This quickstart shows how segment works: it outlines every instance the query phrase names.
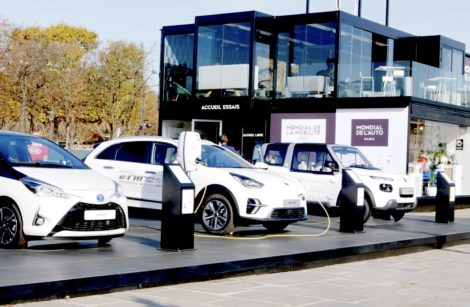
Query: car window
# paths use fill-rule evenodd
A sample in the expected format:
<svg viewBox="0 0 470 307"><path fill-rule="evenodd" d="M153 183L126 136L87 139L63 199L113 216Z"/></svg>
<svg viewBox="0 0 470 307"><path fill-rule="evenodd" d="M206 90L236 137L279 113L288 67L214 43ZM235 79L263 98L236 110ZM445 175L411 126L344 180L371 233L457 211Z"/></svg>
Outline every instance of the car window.
<svg viewBox="0 0 470 307"><path fill-rule="evenodd" d="M163 143L159 143L155 142L157 143L153 143L153 157L152 164L159 165L167 164L176 162L176 154L177 150L175 146L170 144Z"/></svg>
<svg viewBox="0 0 470 307"><path fill-rule="evenodd" d="M325 166L326 161L333 161L332 157L328 152L326 148L321 146L315 146L309 147L301 146L294 149L294 155L292 161L291 169L295 171L302 171L318 173L331 173L334 171L330 168Z"/></svg>
<svg viewBox="0 0 470 307"><path fill-rule="evenodd" d="M150 155L148 149L152 143L143 141L137 141L135 142L126 142L112 145L101 152L101 153L97 155L97 159L114 160L119 161L141 163L150 163Z"/></svg>
<svg viewBox="0 0 470 307"><path fill-rule="evenodd" d="M202 162L205 166L209 167L220 168L254 168L250 163L228 149L219 146L213 145L203 144L201 154Z"/></svg>
<svg viewBox="0 0 470 307"><path fill-rule="evenodd" d="M0 137L0 154L4 160L12 166L21 166L59 168L87 168L80 160L67 151L56 144L46 139L42 138L25 135L21 135L17 136L13 135L4 135Z"/></svg>
<svg viewBox="0 0 470 307"><path fill-rule="evenodd" d="M366 158L359 149L354 147L340 146L333 146L332 148L333 152L338 159L344 167L352 167L372 169L376 169Z"/></svg>
<svg viewBox="0 0 470 307"><path fill-rule="evenodd" d="M276 166L281 166L283 165L287 150L288 145L283 145L271 144L267 146L264 158L265 163Z"/></svg>

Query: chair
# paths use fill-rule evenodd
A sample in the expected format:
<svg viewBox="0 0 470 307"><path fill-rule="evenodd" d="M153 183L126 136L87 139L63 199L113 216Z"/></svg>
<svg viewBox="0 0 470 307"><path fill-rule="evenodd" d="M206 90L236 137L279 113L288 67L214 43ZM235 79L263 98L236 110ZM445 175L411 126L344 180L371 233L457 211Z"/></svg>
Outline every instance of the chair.
<svg viewBox="0 0 470 307"><path fill-rule="evenodd" d="M324 76L305 76L304 79L304 90L314 97L322 97L327 91L327 87L329 82L329 78Z"/></svg>
<svg viewBox="0 0 470 307"><path fill-rule="evenodd" d="M375 86L374 85L374 77L370 76L364 76L361 71L360 74L360 97L373 96L374 96L374 90ZM370 83L370 89L369 91L365 91L364 84L365 82ZM364 94L369 93L366 95Z"/></svg>
<svg viewBox="0 0 470 307"><path fill-rule="evenodd" d="M383 76L382 79L382 88L383 96L396 96L396 91L395 82L393 76Z"/></svg>

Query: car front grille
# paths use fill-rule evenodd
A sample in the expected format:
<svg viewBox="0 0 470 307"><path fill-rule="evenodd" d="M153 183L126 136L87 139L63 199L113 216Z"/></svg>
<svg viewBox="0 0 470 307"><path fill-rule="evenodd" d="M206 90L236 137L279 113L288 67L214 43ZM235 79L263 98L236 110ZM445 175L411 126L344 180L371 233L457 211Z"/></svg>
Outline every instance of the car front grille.
<svg viewBox="0 0 470 307"><path fill-rule="evenodd" d="M126 218L123 210L117 203L110 203L98 205L82 203L78 203L72 207L52 231L52 234L62 231L102 231L126 228ZM85 210L111 210L116 210L116 218L113 220L85 220L84 217Z"/></svg>
<svg viewBox="0 0 470 307"><path fill-rule="evenodd" d="M400 188L399 193L400 193L400 197L413 197L414 195L414 188L408 187L406 188Z"/></svg>
<svg viewBox="0 0 470 307"><path fill-rule="evenodd" d="M303 208L288 208L284 209L275 209L272 214L270 218L277 219L297 219L304 218L305 216L305 209Z"/></svg>

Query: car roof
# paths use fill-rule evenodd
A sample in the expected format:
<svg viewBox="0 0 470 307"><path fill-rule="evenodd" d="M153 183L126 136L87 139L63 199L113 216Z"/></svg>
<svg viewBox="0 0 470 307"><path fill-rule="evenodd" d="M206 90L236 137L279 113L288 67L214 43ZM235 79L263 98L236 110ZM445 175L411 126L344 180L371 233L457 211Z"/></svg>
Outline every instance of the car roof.
<svg viewBox="0 0 470 307"><path fill-rule="evenodd" d="M11 136L24 136L35 137L40 138L40 136L37 136L20 132L5 130L0 130L0 135Z"/></svg>
<svg viewBox="0 0 470 307"><path fill-rule="evenodd" d="M170 137L158 136L124 136L126 137L121 137L114 139L102 142L103 143L117 143L122 142L141 141L151 141L164 142L176 145L178 144L178 139L168 138ZM203 145L204 144L216 144L212 142L207 140L201 140Z"/></svg>

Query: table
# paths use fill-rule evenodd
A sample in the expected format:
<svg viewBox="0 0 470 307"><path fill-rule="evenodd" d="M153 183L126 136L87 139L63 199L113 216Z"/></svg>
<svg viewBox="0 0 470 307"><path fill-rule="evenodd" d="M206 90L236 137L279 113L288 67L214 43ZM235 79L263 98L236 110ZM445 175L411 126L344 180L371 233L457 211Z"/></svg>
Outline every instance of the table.
<svg viewBox="0 0 470 307"><path fill-rule="evenodd" d="M384 96L396 96L396 87L394 78L403 78L404 76L404 72L405 68L404 66L382 65L384 66L379 66L374 70L378 71L382 71L386 72L386 75L382 77L382 89Z"/></svg>
<svg viewBox="0 0 470 307"><path fill-rule="evenodd" d="M428 81L437 83L436 98L437 101L442 101L440 100L444 98L444 96L447 96L447 89L446 84L450 82L455 81L458 79L454 77L450 77L438 76L437 77L433 77L428 79Z"/></svg>

